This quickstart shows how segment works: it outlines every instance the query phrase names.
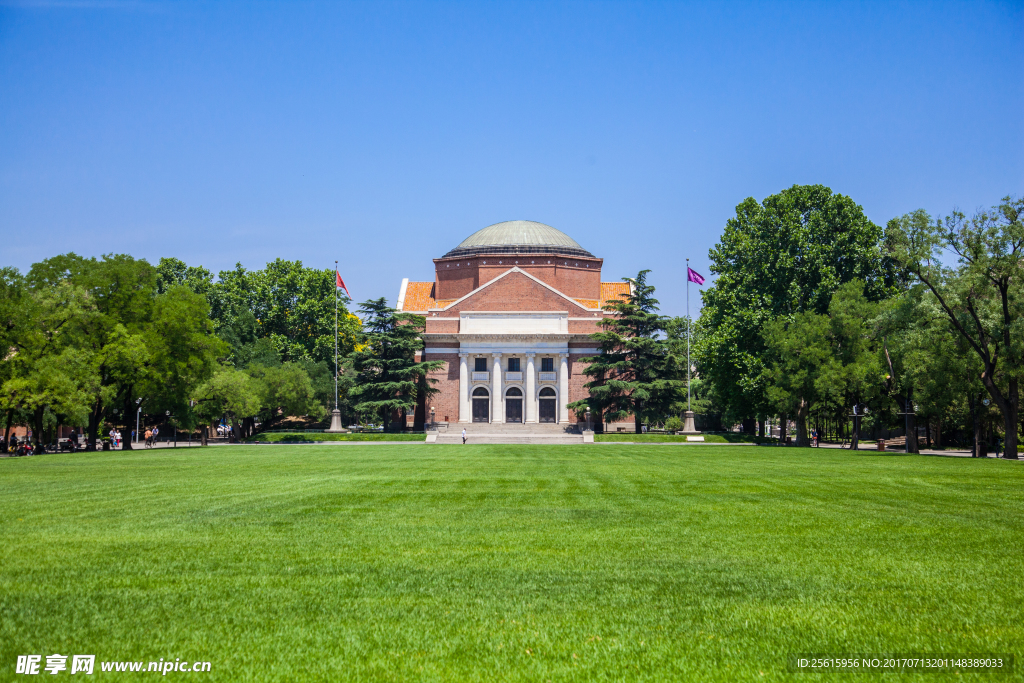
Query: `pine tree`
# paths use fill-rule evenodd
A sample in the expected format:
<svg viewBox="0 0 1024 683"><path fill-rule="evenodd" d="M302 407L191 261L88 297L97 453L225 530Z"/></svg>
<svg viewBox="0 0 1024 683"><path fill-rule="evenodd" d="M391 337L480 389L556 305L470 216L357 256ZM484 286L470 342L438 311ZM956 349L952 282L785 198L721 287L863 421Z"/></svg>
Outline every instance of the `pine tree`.
<svg viewBox="0 0 1024 683"><path fill-rule="evenodd" d="M664 337L668 318L658 314L658 301L652 297L655 289L645 281L650 270L641 270L635 279L622 278L631 282L630 294L623 300L610 301L604 308L615 315L600 322L604 330L590 336L600 344L602 355L581 359L590 365L583 372L594 380L585 385L591 398L571 403L569 408L579 413L588 408L605 421L618 421L630 415L634 416L636 432L640 432L643 419L649 415L660 417L685 394L685 383L679 379L679 367Z"/></svg>
<svg viewBox="0 0 1024 683"><path fill-rule="evenodd" d="M437 391L428 385L435 380L425 379L429 372L444 366L444 361L415 362L415 352L423 348L422 334L426 323L422 316L400 313L388 306L384 298L367 301L360 305L363 321L362 345L351 356L356 374L356 385L350 393L357 402L354 409L362 413L379 413L386 432L394 410L404 412L414 408L421 394L431 394Z"/></svg>

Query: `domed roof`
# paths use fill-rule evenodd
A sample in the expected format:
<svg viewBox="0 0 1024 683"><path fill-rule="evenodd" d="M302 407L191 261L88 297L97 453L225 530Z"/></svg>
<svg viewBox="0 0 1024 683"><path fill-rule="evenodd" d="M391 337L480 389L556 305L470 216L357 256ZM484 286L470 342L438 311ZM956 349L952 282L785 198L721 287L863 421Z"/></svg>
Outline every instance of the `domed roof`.
<svg viewBox="0 0 1024 683"><path fill-rule="evenodd" d="M472 256L486 254L519 253L546 253L593 258L592 254L584 249L574 240L564 233L550 226L532 221L517 220L498 223L484 228L474 233L461 242L456 248L447 253L444 257Z"/></svg>

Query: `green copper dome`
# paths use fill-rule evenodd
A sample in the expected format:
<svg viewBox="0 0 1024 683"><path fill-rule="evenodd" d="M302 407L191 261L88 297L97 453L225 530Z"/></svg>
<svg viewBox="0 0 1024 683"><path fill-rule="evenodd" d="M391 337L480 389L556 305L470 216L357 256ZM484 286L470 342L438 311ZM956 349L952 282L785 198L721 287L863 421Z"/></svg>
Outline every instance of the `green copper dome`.
<svg viewBox="0 0 1024 683"><path fill-rule="evenodd" d="M491 254L558 254L570 256L593 258L593 255L584 249L574 240L564 233L550 226L532 221L517 220L498 223L479 230L468 237L454 249L447 253L445 257L462 257Z"/></svg>

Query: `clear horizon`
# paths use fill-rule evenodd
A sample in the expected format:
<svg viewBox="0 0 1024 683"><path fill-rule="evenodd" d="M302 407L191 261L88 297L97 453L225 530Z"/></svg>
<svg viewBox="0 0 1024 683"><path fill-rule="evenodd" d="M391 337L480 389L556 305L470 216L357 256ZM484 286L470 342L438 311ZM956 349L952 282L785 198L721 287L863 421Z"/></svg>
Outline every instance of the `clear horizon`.
<svg viewBox="0 0 1024 683"><path fill-rule="evenodd" d="M941 215L956 207L969 213L1024 190L1024 3L305 3L40 2L0 2L0 229L4 264L25 270L34 262L69 250L88 256L119 251L155 262L166 255L218 272L239 263L255 269L278 257L332 269L335 258L356 301L385 296L393 305L402 279L432 280L432 262L476 230L504 220L533 219L562 230L604 261L603 279L612 281L649 267L664 314L685 314L685 261L708 278L708 252L743 198L762 198L795 184L823 184L854 199L877 225L919 207Z"/></svg>

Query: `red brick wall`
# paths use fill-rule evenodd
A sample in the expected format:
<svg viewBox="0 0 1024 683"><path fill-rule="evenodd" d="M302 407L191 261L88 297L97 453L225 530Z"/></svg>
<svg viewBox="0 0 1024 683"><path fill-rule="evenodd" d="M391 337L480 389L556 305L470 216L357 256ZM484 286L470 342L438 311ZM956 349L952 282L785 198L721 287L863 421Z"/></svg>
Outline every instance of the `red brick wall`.
<svg viewBox="0 0 1024 683"><path fill-rule="evenodd" d="M602 259L572 259L550 255L520 255L510 257L504 256L464 259L435 259L435 300L458 299L516 266L543 281L568 296L577 298L600 299L600 288Z"/></svg>
<svg viewBox="0 0 1024 683"><path fill-rule="evenodd" d="M571 317L586 315L588 311L574 302L560 296L521 273L512 273L444 312L445 317L456 317L463 311L568 311ZM428 325L431 319L428 315Z"/></svg>
<svg viewBox="0 0 1024 683"><path fill-rule="evenodd" d="M427 314L426 321L425 333L430 334L455 334L459 332L459 328L460 322L458 318L446 318L434 317L433 314Z"/></svg>
<svg viewBox="0 0 1024 683"><path fill-rule="evenodd" d="M439 300L460 298L480 286L480 275L477 262L473 261L445 260L435 260L435 299Z"/></svg>
<svg viewBox="0 0 1024 683"><path fill-rule="evenodd" d="M435 420L440 421L448 421L454 423L459 421L459 399L458 395L459 375L459 364L460 360L456 351L452 353L425 353L425 360L446 360L446 366L439 370L429 373L428 378L438 380L430 385L440 391L426 400L425 413L426 419L429 420L429 410L432 405L435 409Z"/></svg>
<svg viewBox="0 0 1024 683"><path fill-rule="evenodd" d="M569 402L571 403L588 397L590 392L583 386L592 379L583 373L588 365L579 361L582 358L587 357L591 354L582 354L570 353L569 358ZM582 414L577 416L570 409L570 422L581 421L586 420Z"/></svg>

